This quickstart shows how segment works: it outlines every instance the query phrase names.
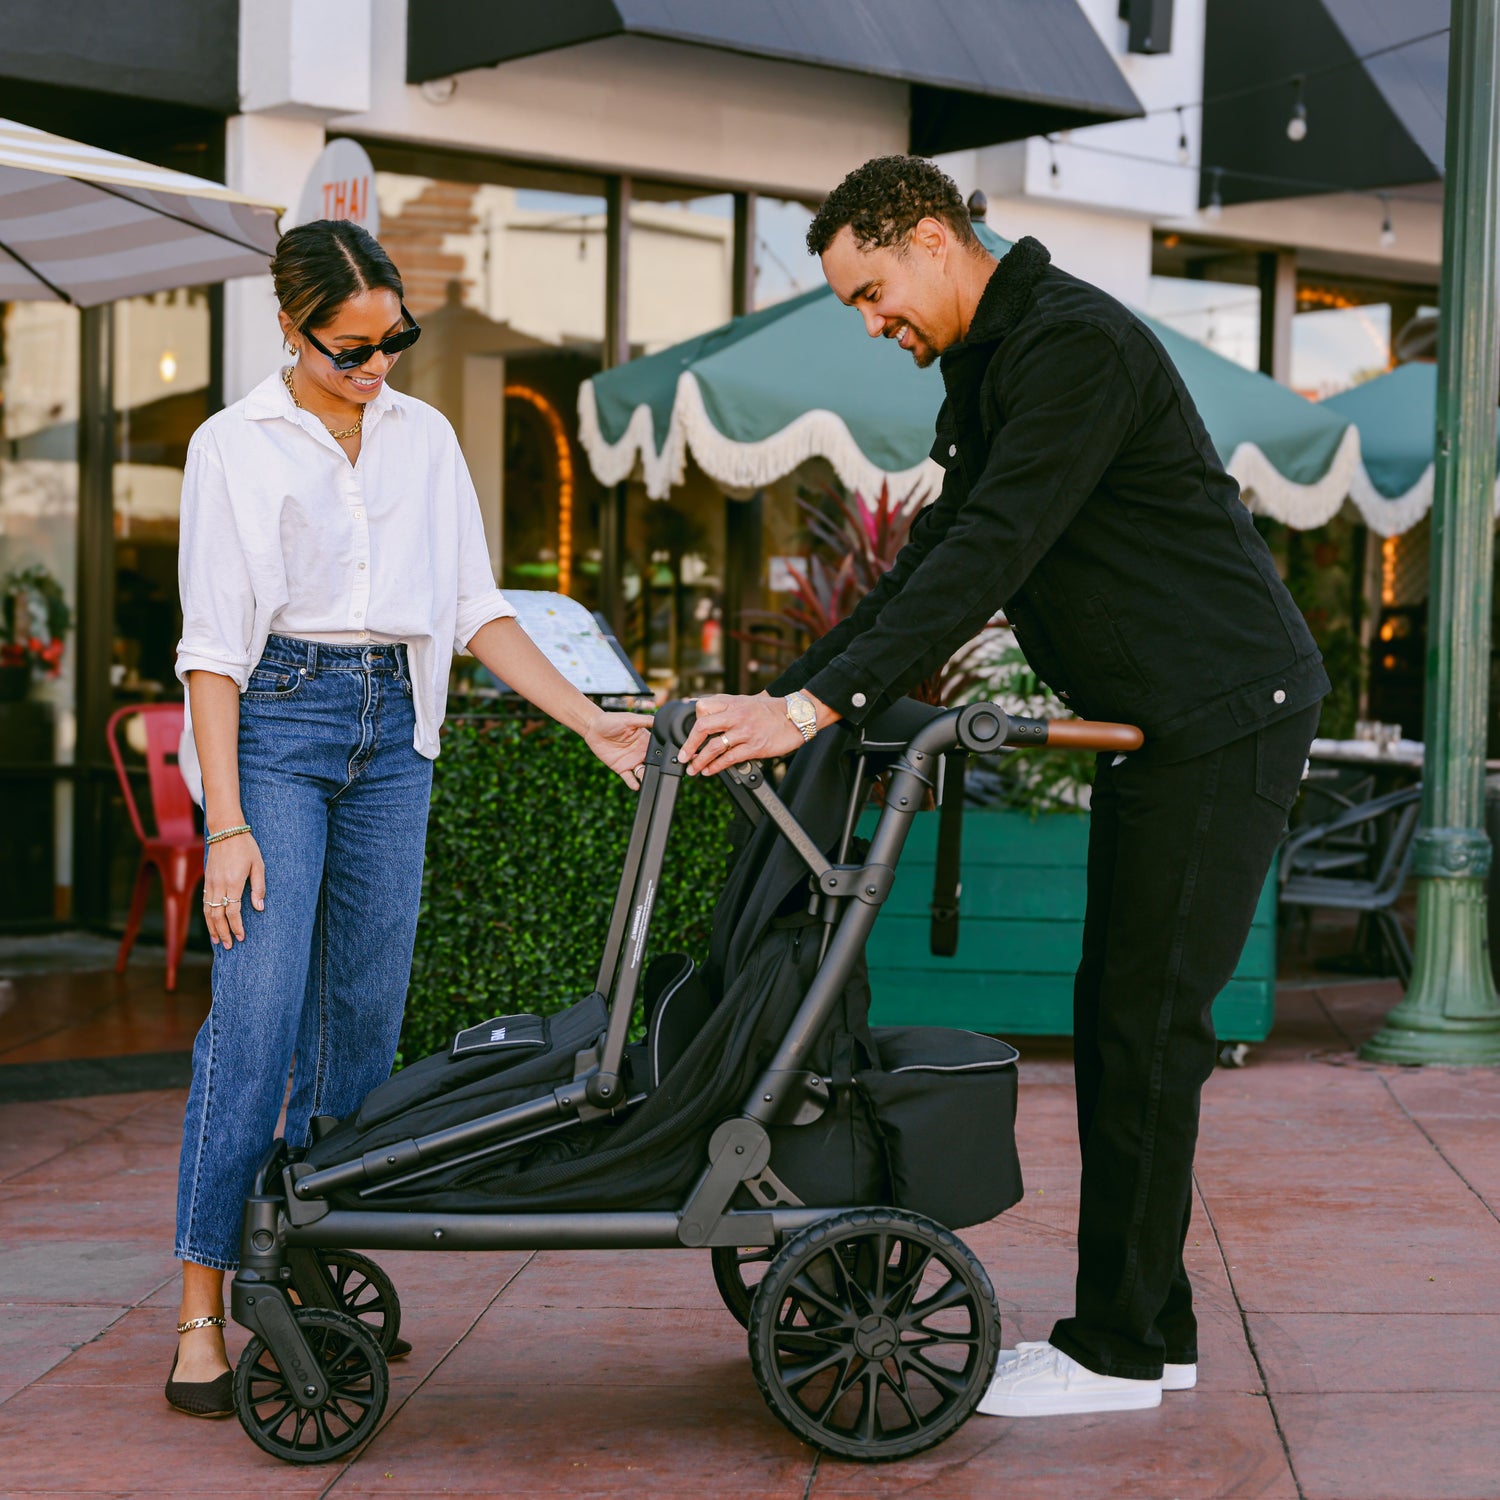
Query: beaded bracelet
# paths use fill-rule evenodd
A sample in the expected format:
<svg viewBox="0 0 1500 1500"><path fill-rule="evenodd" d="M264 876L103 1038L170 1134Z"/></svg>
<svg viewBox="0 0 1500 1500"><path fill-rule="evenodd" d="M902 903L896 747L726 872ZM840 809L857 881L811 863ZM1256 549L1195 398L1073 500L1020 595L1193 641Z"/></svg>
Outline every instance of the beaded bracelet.
<svg viewBox="0 0 1500 1500"><path fill-rule="evenodd" d="M206 844L211 845L220 841L237 835L250 833L252 831L249 824L244 824L223 829L206 835Z"/></svg>

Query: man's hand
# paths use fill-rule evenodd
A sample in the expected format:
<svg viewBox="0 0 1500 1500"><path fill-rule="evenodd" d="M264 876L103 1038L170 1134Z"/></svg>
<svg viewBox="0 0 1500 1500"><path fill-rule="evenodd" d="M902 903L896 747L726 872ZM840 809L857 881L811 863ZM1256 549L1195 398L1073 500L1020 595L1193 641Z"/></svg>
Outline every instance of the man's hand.
<svg viewBox="0 0 1500 1500"><path fill-rule="evenodd" d="M679 754L679 760L688 763L688 775L711 775L743 762L785 756L797 750L804 743L802 734L786 715L785 700L764 694L753 696L716 695L697 701L695 727Z"/></svg>
<svg viewBox="0 0 1500 1500"><path fill-rule="evenodd" d="M583 736L590 749L603 764L618 774L629 789L638 790L641 784L641 768L649 748L652 718L641 715L598 711L583 730Z"/></svg>

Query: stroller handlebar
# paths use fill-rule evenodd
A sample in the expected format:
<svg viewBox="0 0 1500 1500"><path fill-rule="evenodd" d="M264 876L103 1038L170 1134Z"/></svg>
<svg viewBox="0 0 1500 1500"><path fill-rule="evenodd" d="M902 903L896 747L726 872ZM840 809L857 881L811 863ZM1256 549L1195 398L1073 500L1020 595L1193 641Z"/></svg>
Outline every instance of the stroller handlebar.
<svg viewBox="0 0 1500 1500"><path fill-rule="evenodd" d="M1124 752L1139 749L1144 742L1143 732L1133 725L1076 719L1042 720L1013 716L994 704L978 703L941 713L912 738L911 745L940 752L958 747L977 752L1001 747L1045 747ZM687 741L696 721L696 704L690 701L674 700L663 705L656 713L653 732L660 743L680 747Z"/></svg>
<svg viewBox="0 0 1500 1500"><path fill-rule="evenodd" d="M1065 748L1125 752L1136 750L1145 742L1143 733L1137 726L1079 719L1044 720L1010 715L996 704L980 702L947 713L936 719L912 741L914 746L943 753L952 747L978 753L1005 747Z"/></svg>
<svg viewBox="0 0 1500 1500"><path fill-rule="evenodd" d="M666 744L681 747L690 735L696 719L696 704L691 701L673 700L662 705L655 713L652 731L656 738Z"/></svg>
<svg viewBox="0 0 1500 1500"><path fill-rule="evenodd" d="M1126 724L1073 719L1047 721L1046 745L1058 748L1072 748L1100 751L1130 752L1139 749L1144 742L1144 735L1138 727Z"/></svg>

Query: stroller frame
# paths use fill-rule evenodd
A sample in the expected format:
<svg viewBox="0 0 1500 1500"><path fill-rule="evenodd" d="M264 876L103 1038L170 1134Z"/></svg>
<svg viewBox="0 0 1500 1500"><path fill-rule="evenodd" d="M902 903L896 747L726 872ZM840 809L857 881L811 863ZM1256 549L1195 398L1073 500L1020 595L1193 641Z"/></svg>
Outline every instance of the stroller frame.
<svg viewBox="0 0 1500 1500"><path fill-rule="evenodd" d="M255 1334L285 1377L287 1399L312 1418L336 1392L337 1379L306 1309L338 1310L342 1304L316 1253L337 1248L452 1251L742 1247L770 1248L862 1207L803 1207L771 1170L768 1127L816 1121L828 1106L830 1082L804 1064L832 1014L889 891L913 817L940 785L941 760L950 754L1049 744L1129 750L1142 741L1130 726L1022 719L986 702L938 713L904 747L861 740L861 754L897 754L867 859L846 864L855 821L867 787L858 775L838 861L830 862L774 791L758 762L721 772L720 782L753 822L768 817L807 865L824 927L819 967L788 1028L736 1117L725 1120L712 1134L706 1164L680 1210L458 1213L379 1209L381 1189L418 1180L428 1171L497 1154L544 1135L630 1107L623 1063L674 806L687 768L676 759L693 726L693 707L670 702L656 716L630 839L595 987L609 1005L603 1042L576 1055L573 1079L538 1098L318 1170L277 1141L258 1170L244 1212L240 1267L231 1284L231 1315ZM369 1435L370 1428L301 1452L267 1449L293 1461L316 1462L350 1451ZM353 1191L372 1202L368 1210L330 1204L328 1195ZM742 1184L760 1207L729 1207ZM859 1451L857 1445L845 1457L899 1457L896 1452ZM902 1451L916 1451L949 1435L944 1431ZM314 1120L315 1140L337 1122ZM236 1398L249 1378L242 1359ZM931 1221L891 1212L939 1231Z"/></svg>

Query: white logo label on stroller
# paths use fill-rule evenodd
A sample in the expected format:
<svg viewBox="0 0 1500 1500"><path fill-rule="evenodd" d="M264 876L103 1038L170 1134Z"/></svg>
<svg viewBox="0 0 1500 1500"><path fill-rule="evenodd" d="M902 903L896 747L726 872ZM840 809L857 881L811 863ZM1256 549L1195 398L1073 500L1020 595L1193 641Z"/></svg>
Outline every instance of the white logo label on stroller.
<svg viewBox="0 0 1500 1500"><path fill-rule="evenodd" d="M499 1027L490 1031L490 1042L496 1042L505 1041L507 1028L503 1027Z"/></svg>
<svg viewBox="0 0 1500 1500"><path fill-rule="evenodd" d="M639 965L642 953L648 934L651 909L654 903L655 883L652 879L648 884L642 899L634 914L631 930L631 940L634 946L631 962L632 966Z"/></svg>

